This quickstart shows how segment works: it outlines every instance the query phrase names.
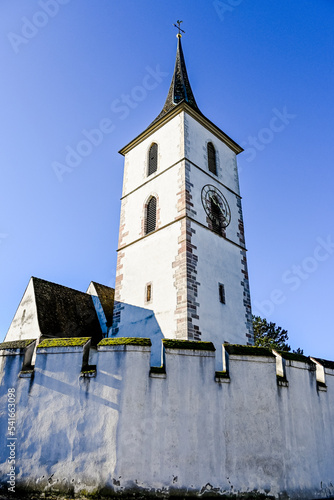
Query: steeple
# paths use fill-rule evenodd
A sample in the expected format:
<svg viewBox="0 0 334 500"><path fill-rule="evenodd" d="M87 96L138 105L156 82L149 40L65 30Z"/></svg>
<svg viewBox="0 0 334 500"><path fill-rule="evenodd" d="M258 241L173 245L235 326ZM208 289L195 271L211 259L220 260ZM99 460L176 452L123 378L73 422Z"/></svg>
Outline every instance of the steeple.
<svg viewBox="0 0 334 500"><path fill-rule="evenodd" d="M177 105L182 102L186 102L190 106L199 113L201 113L197 105L194 95L192 91L187 73L184 56L182 48L181 39L182 35L178 32L177 36L178 40L176 58L174 72L172 80L164 106L161 112L158 116L152 123L154 123L164 116Z"/></svg>
<svg viewBox="0 0 334 500"><path fill-rule="evenodd" d="M203 126L209 130L218 137L237 154L243 151L241 147L219 128L204 115L198 107L192 90L190 84L187 72L181 41L182 36L181 32L185 33L180 27L181 21L177 21L178 26L174 25L179 31L177 35L177 47L176 58L173 76L165 103L161 112L150 124L144 131L119 151L123 155L124 155L148 136L152 134L152 132L181 111L185 111Z"/></svg>
<svg viewBox="0 0 334 500"><path fill-rule="evenodd" d="M123 186L112 332L112 336L150 336L152 343L151 357L156 366L161 366L161 338L166 337L182 340L212 341L219 353L224 342L243 344L253 343L252 320L241 202L238 180L236 156L243 149L202 114L198 108L189 82L181 44L181 30L178 26L176 62L172 80L164 107L154 122L120 151L125 157L125 169ZM222 370L222 355L217 353L217 371Z"/></svg>

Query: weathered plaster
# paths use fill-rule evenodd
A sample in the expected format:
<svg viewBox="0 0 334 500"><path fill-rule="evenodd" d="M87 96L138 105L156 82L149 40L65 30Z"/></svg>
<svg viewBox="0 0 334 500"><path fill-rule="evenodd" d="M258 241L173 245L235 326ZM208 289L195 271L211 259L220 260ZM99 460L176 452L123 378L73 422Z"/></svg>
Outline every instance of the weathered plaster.
<svg viewBox="0 0 334 500"><path fill-rule="evenodd" d="M215 380L215 353L211 351L166 347L164 357L165 377L150 377L150 347L143 345L103 345L96 351L96 377L84 378L81 374L85 346L38 349L34 377L30 379L18 378L23 356L21 352L0 351L1 376L0 405L5 409L8 387L15 388L17 416L17 485L45 491L74 490L98 491L104 488L120 493L161 493L162 497L174 493L199 496L205 492L232 497L253 492L272 498L300 499L329 498L334 495L334 432L334 369L326 368L326 392L317 391L315 364L310 361L285 360L288 386L278 386L276 358L270 354L229 354L227 383ZM7 466L7 413L0 412L0 457L2 480L5 486Z"/></svg>

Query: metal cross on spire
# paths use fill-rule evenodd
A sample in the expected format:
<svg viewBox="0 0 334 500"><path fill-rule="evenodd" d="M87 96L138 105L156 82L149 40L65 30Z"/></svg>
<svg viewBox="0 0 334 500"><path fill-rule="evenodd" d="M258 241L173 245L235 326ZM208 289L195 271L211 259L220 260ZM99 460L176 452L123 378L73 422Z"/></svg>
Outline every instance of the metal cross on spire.
<svg viewBox="0 0 334 500"><path fill-rule="evenodd" d="M180 37L182 37L181 32L184 33L186 32L180 28L180 26L183 21L177 20L177 24L174 23L173 25L179 30L179 32L177 36Z"/></svg>

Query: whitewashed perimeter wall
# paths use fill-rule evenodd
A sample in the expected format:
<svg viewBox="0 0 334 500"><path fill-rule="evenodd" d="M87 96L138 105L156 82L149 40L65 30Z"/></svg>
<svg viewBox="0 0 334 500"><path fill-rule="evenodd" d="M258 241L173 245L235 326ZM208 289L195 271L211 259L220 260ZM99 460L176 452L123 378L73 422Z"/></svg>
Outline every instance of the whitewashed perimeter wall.
<svg viewBox="0 0 334 500"><path fill-rule="evenodd" d="M326 369L327 392L317 390L316 376L309 364L288 360L286 368L288 387L276 385L275 357L230 356L230 381L216 382L214 352L166 349L166 378L161 374L150 376L150 348L141 346L101 346L96 355L97 370L95 378L80 378L83 352L82 347L52 348L37 353L34 379L18 378L22 357L18 351L1 351L1 425L0 468L4 485L8 466L6 395L8 388L15 387L17 418L16 442L17 464L16 486L23 485L32 489L81 490L95 491L105 487L117 492L139 490L170 493L176 490L180 493L193 492L195 496L205 492L232 495L242 492L259 492L275 498L296 499L327 498L334 494L334 370Z"/></svg>

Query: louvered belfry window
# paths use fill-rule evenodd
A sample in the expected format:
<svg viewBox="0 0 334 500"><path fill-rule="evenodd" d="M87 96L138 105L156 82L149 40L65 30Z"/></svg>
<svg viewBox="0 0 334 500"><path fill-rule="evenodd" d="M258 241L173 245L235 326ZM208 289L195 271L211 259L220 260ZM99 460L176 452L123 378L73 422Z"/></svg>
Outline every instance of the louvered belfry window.
<svg viewBox="0 0 334 500"><path fill-rule="evenodd" d="M216 152L214 146L210 141L207 146L208 160L208 165L209 171L215 175L217 175L216 158Z"/></svg>
<svg viewBox="0 0 334 500"><path fill-rule="evenodd" d="M148 163L148 176L157 171L157 165L158 149L158 145L155 143L153 143L150 148L149 152Z"/></svg>
<svg viewBox="0 0 334 500"><path fill-rule="evenodd" d="M146 212L146 229L145 234L148 234L156 229L156 198L152 197L149 201L147 205Z"/></svg>
<svg viewBox="0 0 334 500"><path fill-rule="evenodd" d="M212 223L212 227L213 231L221 235L223 227L222 226L222 216L221 211L219 207L218 199L214 195L211 199L211 203Z"/></svg>

